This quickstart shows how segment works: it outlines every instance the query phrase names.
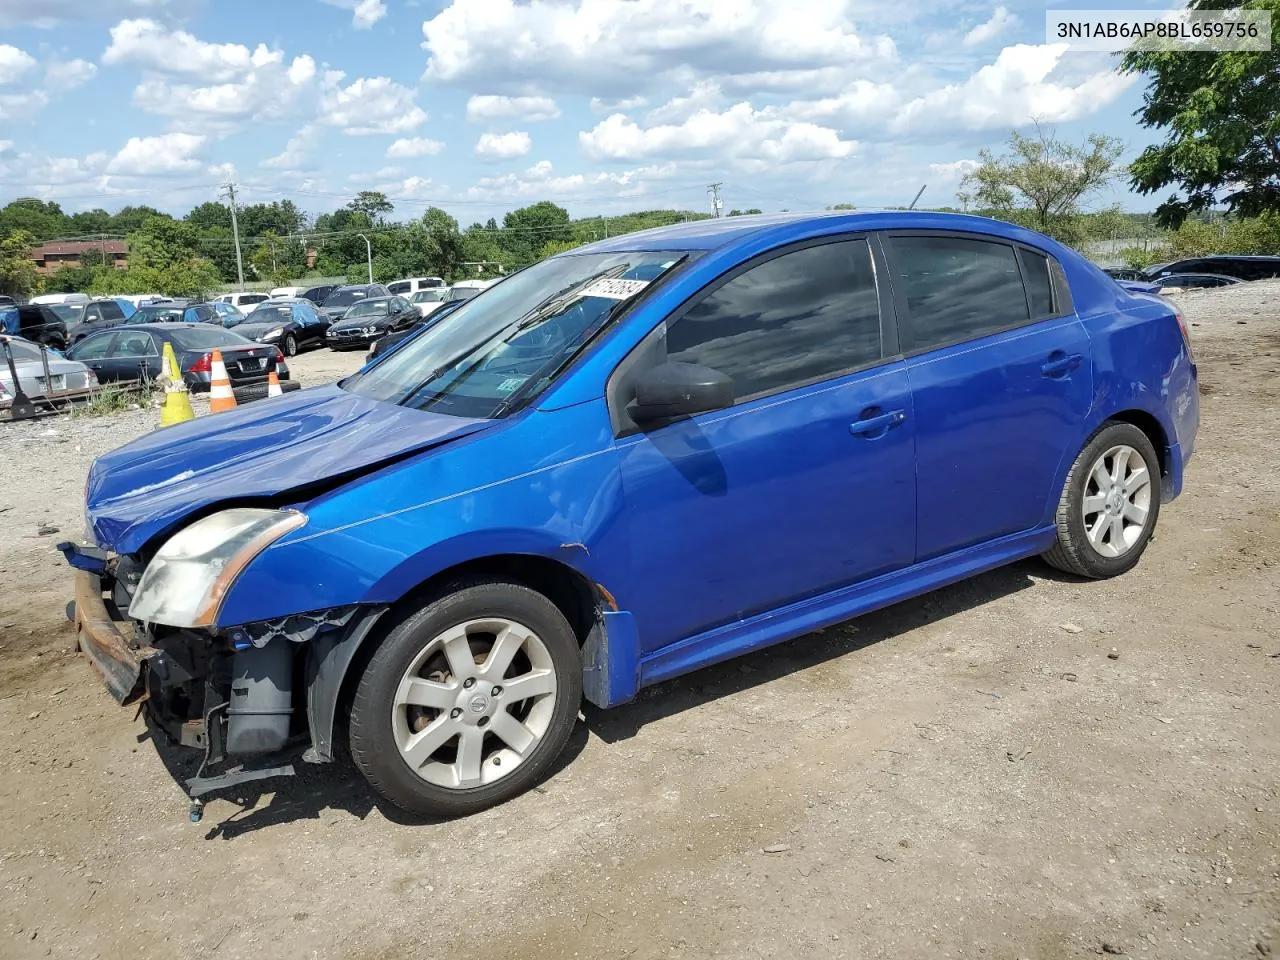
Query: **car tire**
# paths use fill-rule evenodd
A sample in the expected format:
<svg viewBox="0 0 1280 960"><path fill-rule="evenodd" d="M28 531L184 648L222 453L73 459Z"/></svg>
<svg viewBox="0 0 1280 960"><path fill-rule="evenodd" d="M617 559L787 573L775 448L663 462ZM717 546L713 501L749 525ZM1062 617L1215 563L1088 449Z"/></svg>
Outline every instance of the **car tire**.
<svg viewBox="0 0 1280 960"><path fill-rule="evenodd" d="M393 625L369 660L355 690L350 712L349 743L353 761L375 791L399 808L418 817L445 818L471 814L515 797L545 777L571 736L581 703L582 659L578 641L561 611L546 597L522 585L501 581L468 581L441 591ZM529 698L514 699L513 689L529 693Z"/></svg>
<svg viewBox="0 0 1280 960"><path fill-rule="evenodd" d="M1056 509L1057 544L1042 556L1054 568L1086 578L1099 579L1119 576L1136 566L1154 533L1161 504L1161 472L1157 452L1144 431L1129 423L1107 422L1093 435L1072 464Z"/></svg>
<svg viewBox="0 0 1280 960"><path fill-rule="evenodd" d="M298 348L296 338L291 334L286 334L283 343L283 352L285 356L291 358L296 356Z"/></svg>

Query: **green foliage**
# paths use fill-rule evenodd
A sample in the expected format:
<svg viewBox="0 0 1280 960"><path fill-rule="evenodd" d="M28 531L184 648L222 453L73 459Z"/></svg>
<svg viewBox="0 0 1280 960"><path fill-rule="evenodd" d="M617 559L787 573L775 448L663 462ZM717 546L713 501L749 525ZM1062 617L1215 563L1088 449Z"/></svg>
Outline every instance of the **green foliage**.
<svg viewBox="0 0 1280 960"><path fill-rule="evenodd" d="M171 296L205 297L222 285L223 280L214 264L200 254L200 238L196 228L189 223L158 215L146 218L138 229L128 236L129 265L127 270L96 270L88 292L100 295L119 293L159 293Z"/></svg>
<svg viewBox="0 0 1280 960"><path fill-rule="evenodd" d="M72 412L72 417L90 417L109 416L126 411L152 407L160 398L162 391L155 381L145 381L135 386L126 387L113 383L106 383L94 390L88 402L77 406Z"/></svg>
<svg viewBox="0 0 1280 960"><path fill-rule="evenodd" d="M741 210L735 208L728 212L727 216L732 217L759 214L763 212L760 208L752 208Z"/></svg>
<svg viewBox="0 0 1280 960"><path fill-rule="evenodd" d="M1150 80L1138 118L1144 126L1164 133L1164 142L1147 147L1129 168L1132 187L1146 195L1174 187L1184 195L1172 194L1156 210L1161 223L1176 228L1192 213L1223 204L1233 213L1249 217L1268 211L1280 211L1280 0L1192 0L1189 8L1199 10L1245 9L1271 11L1273 37L1270 52L1185 53L1144 51L1126 54L1121 69L1142 74Z"/></svg>
<svg viewBox="0 0 1280 960"><path fill-rule="evenodd" d="M1128 246L1116 251L1115 257L1127 267L1131 269L1141 270L1153 264L1167 259L1166 252L1167 248L1160 246L1143 247L1139 246Z"/></svg>
<svg viewBox="0 0 1280 960"><path fill-rule="evenodd" d="M856 206L851 203L838 203L826 208L833 211L851 211L856 210Z"/></svg>
<svg viewBox="0 0 1280 960"><path fill-rule="evenodd" d="M269 280L275 285L282 285L293 279L301 276L306 271L306 256L305 247L299 239L281 237L273 231L266 231L254 244L249 257L249 265L258 278Z"/></svg>
<svg viewBox="0 0 1280 960"><path fill-rule="evenodd" d="M10 234L20 231L24 233L35 243L59 237L65 235L67 230L67 218L57 203L44 201L34 198L21 198L11 202L0 211L0 234Z"/></svg>
<svg viewBox="0 0 1280 960"><path fill-rule="evenodd" d="M44 292L55 293L79 292L88 288L95 278L95 266L83 266L81 267L64 267L55 271L45 279Z"/></svg>
<svg viewBox="0 0 1280 960"><path fill-rule="evenodd" d="M13 297L25 297L39 292L41 279L31 258L34 239L30 234L23 231L14 231L0 239L0 292Z"/></svg>
<svg viewBox="0 0 1280 960"><path fill-rule="evenodd" d="M1080 202L1103 187L1113 175L1113 169L1123 149L1121 141L1099 134L1090 134L1080 147L1054 138L1052 130L1038 126L1034 136L1026 136L1014 131L1008 142L1008 152L999 158L986 148L979 152L980 165L963 178L958 198L995 211L1001 218L1033 228L1068 243L1080 243Z"/></svg>
<svg viewBox="0 0 1280 960"><path fill-rule="evenodd" d="M360 191L354 199L347 204L347 208L351 211L363 215L370 224L380 225L386 222L386 218L393 212L394 206L383 193L376 191Z"/></svg>
<svg viewBox="0 0 1280 960"><path fill-rule="evenodd" d="M574 249L582 245L572 240L552 240L545 243L538 252L539 259L544 259L548 257Z"/></svg>
<svg viewBox="0 0 1280 960"><path fill-rule="evenodd" d="M538 251L548 242L570 242L573 238L569 214L565 209L549 201L543 201L506 213L503 223L502 245L514 261L514 265L519 266L532 262L538 258Z"/></svg>

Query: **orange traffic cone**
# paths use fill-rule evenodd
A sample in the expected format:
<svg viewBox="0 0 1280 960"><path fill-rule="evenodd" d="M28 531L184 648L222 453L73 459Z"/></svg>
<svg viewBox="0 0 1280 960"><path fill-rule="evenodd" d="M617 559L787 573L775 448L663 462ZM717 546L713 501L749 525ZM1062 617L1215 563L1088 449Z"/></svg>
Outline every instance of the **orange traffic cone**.
<svg viewBox="0 0 1280 960"><path fill-rule="evenodd" d="M219 349L214 348L212 352L211 367L210 412L215 413L233 409L237 406L236 400L229 379L223 358Z"/></svg>
<svg viewBox="0 0 1280 960"><path fill-rule="evenodd" d="M267 395L268 398L279 396L283 393L276 371L273 368L269 373Z"/></svg>

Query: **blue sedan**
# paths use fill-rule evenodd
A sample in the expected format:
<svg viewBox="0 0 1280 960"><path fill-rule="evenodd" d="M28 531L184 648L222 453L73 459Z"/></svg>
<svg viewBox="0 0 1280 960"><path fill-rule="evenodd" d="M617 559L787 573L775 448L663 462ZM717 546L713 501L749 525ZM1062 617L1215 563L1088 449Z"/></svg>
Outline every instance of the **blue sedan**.
<svg viewBox="0 0 1280 960"><path fill-rule="evenodd" d="M79 641L121 703L141 700L152 722L204 756L203 791L280 771L294 744L314 763L333 759L338 729L373 790L415 815L463 815L506 800L544 778L568 741L583 699L606 709L633 699L640 689L1033 555L1082 578L1121 576L1141 560L1163 505L1179 494L1198 428L1197 374L1187 329L1175 307L1158 297L1126 291L1072 250L1027 229L964 215L894 212L747 217L697 222L612 238L537 263L486 291L341 382L158 431L97 459L85 487L91 544L62 546L75 568Z"/></svg>

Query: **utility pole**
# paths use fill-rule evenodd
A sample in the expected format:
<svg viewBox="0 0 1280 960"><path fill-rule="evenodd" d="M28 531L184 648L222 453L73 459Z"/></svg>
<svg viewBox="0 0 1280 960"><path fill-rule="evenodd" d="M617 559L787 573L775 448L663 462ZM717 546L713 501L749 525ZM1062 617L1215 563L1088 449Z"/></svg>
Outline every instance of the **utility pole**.
<svg viewBox="0 0 1280 960"><path fill-rule="evenodd" d="M927 184L922 186L913 199L907 209L909 210L913 210L916 204L927 187Z"/></svg>
<svg viewBox="0 0 1280 960"><path fill-rule="evenodd" d="M720 189L723 185L723 182L717 182L708 185L707 189L710 200L712 217L717 218L722 216L723 203L720 197Z"/></svg>
<svg viewBox="0 0 1280 960"><path fill-rule="evenodd" d="M369 239L361 232L356 235L365 241L367 250L368 272L368 280L369 284L374 284L373 273L371 246Z"/></svg>
<svg viewBox="0 0 1280 960"><path fill-rule="evenodd" d="M229 201L236 255L239 290L244 291L244 280L242 256L238 231L238 221L235 197L235 185L231 181L224 185Z"/></svg>

